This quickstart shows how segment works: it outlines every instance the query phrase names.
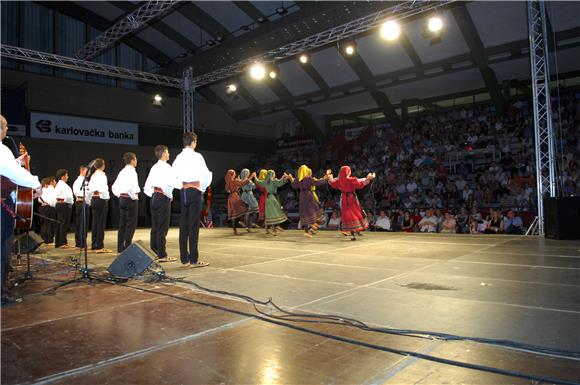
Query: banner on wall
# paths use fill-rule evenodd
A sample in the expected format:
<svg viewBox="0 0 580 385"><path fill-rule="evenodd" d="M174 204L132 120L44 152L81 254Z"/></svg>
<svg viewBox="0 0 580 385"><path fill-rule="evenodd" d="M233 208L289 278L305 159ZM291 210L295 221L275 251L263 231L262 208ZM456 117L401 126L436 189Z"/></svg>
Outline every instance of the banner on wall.
<svg viewBox="0 0 580 385"><path fill-rule="evenodd" d="M138 145L138 124L116 121L46 113L34 112L30 112L30 136L34 138L40 138L58 140L121 144L130 145Z"/></svg>
<svg viewBox="0 0 580 385"><path fill-rule="evenodd" d="M359 137L365 129L365 127L356 127L358 128L353 128L345 129L344 134L345 132L345 140L350 141L348 140L353 140Z"/></svg>

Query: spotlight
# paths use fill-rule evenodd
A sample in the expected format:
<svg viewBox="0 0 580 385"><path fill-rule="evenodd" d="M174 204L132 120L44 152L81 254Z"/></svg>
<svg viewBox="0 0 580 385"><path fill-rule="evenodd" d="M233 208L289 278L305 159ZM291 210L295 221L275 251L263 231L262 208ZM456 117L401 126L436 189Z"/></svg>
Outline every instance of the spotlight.
<svg viewBox="0 0 580 385"><path fill-rule="evenodd" d="M343 51L346 55L351 56L355 54L356 50L356 44L354 41L350 40L343 43L342 44Z"/></svg>
<svg viewBox="0 0 580 385"><path fill-rule="evenodd" d="M434 32L435 33L441 31L441 30L443 26L442 20L438 17L431 17L428 22L428 28L430 32Z"/></svg>
<svg viewBox="0 0 580 385"><path fill-rule="evenodd" d="M219 36L216 38L217 42L221 43L222 41L223 43L224 37L220 36Z"/></svg>
<svg viewBox="0 0 580 385"><path fill-rule="evenodd" d="M255 20L259 23L262 24L266 22L267 20L267 18L265 17L259 17Z"/></svg>
<svg viewBox="0 0 580 385"><path fill-rule="evenodd" d="M263 65L259 63L255 63L250 69L250 75L253 79L257 80L261 80L265 77L266 73L266 71Z"/></svg>
<svg viewBox="0 0 580 385"><path fill-rule="evenodd" d="M237 92L237 88L236 84L232 84L234 83L230 84L226 87L226 92L229 96L230 95L234 93Z"/></svg>
<svg viewBox="0 0 580 385"><path fill-rule="evenodd" d="M391 41L396 39L399 37L400 33L400 27L397 22L393 21L386 21L386 22L382 24L380 31L381 35L383 39Z"/></svg>
<svg viewBox="0 0 580 385"><path fill-rule="evenodd" d="M153 105L156 106L162 106L162 103L163 99L161 95L157 94L153 96Z"/></svg>
<svg viewBox="0 0 580 385"><path fill-rule="evenodd" d="M303 64L307 64L309 61L310 60L309 55L305 54L301 54L299 58L299 61Z"/></svg>
<svg viewBox="0 0 580 385"><path fill-rule="evenodd" d="M288 10L287 9L283 7L280 7L276 9L276 12L281 16L282 16L288 13Z"/></svg>

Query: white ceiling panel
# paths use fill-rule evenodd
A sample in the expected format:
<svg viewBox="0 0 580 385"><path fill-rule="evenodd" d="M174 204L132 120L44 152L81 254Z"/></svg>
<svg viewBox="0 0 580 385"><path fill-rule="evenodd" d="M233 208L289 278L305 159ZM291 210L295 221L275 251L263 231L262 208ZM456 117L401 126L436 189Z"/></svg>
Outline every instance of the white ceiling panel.
<svg viewBox="0 0 580 385"><path fill-rule="evenodd" d="M346 96L343 98L327 101L306 106L304 108L307 112L322 115L354 112L369 109L376 108L377 105L370 94L366 93L362 93L356 95Z"/></svg>
<svg viewBox="0 0 580 385"><path fill-rule="evenodd" d="M260 125L270 126L274 127L277 123L282 121L287 120L294 118L294 115L288 110L277 112L271 114L248 119L243 121L246 123Z"/></svg>
<svg viewBox="0 0 580 385"><path fill-rule="evenodd" d="M523 40L527 39L527 19L526 2L497 2L475 1L466 4L467 8L475 25L481 39L485 47L491 47L515 41Z"/></svg>
<svg viewBox="0 0 580 385"><path fill-rule="evenodd" d="M198 46L202 46L208 40L213 38L208 33L192 22L187 18L178 12L172 12L163 19L165 23L190 40Z"/></svg>
<svg viewBox="0 0 580 385"><path fill-rule="evenodd" d="M280 100L278 98L270 88L267 84L245 77L241 79L241 83L250 94L261 104L266 104Z"/></svg>
<svg viewBox="0 0 580 385"><path fill-rule="evenodd" d="M247 109L251 107L245 100L245 99L240 96L235 100L227 95L226 88L229 82L223 82L210 86L210 89L223 101L232 109L236 111L241 110Z"/></svg>
<svg viewBox="0 0 580 385"><path fill-rule="evenodd" d="M519 59L492 64L490 66L494 71L499 82L506 80L523 80L530 79L531 75L530 70L530 62L529 58L524 57Z"/></svg>
<svg viewBox="0 0 580 385"><path fill-rule="evenodd" d="M124 14L122 10L106 1L75 1L74 3L91 11L108 20L114 20Z"/></svg>
<svg viewBox="0 0 580 385"><path fill-rule="evenodd" d="M253 22L253 20L243 12L243 11L230 1L201 1L194 4L203 10L217 21L229 31L232 32L239 29L243 25L249 24Z"/></svg>
<svg viewBox="0 0 580 385"><path fill-rule="evenodd" d="M334 87L340 85L358 80L357 76L343 57L336 49L335 47L330 47L314 53L311 58L312 64L330 87Z"/></svg>
<svg viewBox="0 0 580 385"><path fill-rule="evenodd" d="M295 59L284 63L279 66L280 74L280 79L292 95L300 95L320 90L316 83L304 70L301 65Z"/></svg>
<svg viewBox="0 0 580 385"><path fill-rule="evenodd" d="M372 72L376 75L388 73L407 68L413 67L413 63L400 43L396 42L388 42L384 40L377 34L372 34L356 40L357 46L357 51Z"/></svg>
<svg viewBox="0 0 580 385"><path fill-rule="evenodd" d="M146 28L136 35L138 37L147 42L172 58L176 56L185 51L186 50L173 40L169 38L165 35L158 31L152 28Z"/></svg>
<svg viewBox="0 0 580 385"><path fill-rule="evenodd" d="M445 75L438 76L431 78L388 87L381 89L389 98L392 104L396 104L405 99L424 98L439 96L475 89L482 88L485 86L484 82L478 69L471 69Z"/></svg>
<svg viewBox="0 0 580 385"><path fill-rule="evenodd" d="M545 3L547 7L551 23L555 31L565 30L580 27L580 2L576 1L556 1L558 2L547 1Z"/></svg>
<svg viewBox="0 0 580 385"><path fill-rule="evenodd" d="M451 57L469 52L469 49L463 37L459 28L452 15L448 10L440 14L443 21L443 27L444 29L441 42L433 45L430 44L430 40L423 37L422 34L423 27L426 20L425 18L420 18L402 26L412 44L423 63L428 63Z"/></svg>

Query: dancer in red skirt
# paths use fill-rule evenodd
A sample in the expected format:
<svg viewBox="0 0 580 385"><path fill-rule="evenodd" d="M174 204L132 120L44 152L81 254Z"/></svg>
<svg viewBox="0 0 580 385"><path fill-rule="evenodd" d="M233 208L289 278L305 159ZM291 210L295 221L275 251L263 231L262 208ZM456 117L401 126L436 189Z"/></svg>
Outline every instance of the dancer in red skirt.
<svg viewBox="0 0 580 385"><path fill-rule="evenodd" d="M236 177L236 172L231 169L227 171L225 178L225 186L226 190L229 194L227 205L228 209L228 218L232 223L234 234L238 235L237 228L237 221L246 214L248 210L247 205L240 199L239 191L242 186L248 183L251 179L255 177L255 173L252 173L248 178L242 179Z"/></svg>
<svg viewBox="0 0 580 385"><path fill-rule="evenodd" d="M356 178L351 176L351 170L349 166L342 166L340 170L338 178L329 181L330 186L341 191L342 231L345 236L350 233L352 241L356 241L355 234L360 235L360 231L368 229L368 222L363 214L357 197L355 193L356 189L362 189L374 179L375 175L370 173L363 179Z"/></svg>
<svg viewBox="0 0 580 385"><path fill-rule="evenodd" d="M259 204L259 222L260 220L266 229L265 220L265 212L267 196L267 192L265 188L257 184L256 185L257 190L260 191ZM265 179L268 171L262 168L259 172L257 179L262 183Z"/></svg>

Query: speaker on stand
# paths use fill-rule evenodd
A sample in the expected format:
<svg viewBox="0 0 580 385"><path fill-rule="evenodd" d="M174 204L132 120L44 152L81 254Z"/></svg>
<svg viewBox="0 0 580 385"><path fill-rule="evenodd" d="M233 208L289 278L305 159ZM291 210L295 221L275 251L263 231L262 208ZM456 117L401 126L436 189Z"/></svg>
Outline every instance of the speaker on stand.
<svg viewBox="0 0 580 385"><path fill-rule="evenodd" d="M140 241L136 241L124 250L112 263L108 268L109 273L115 277L124 278L130 278L141 275L146 270L155 262L156 254L151 249L147 247Z"/></svg>

